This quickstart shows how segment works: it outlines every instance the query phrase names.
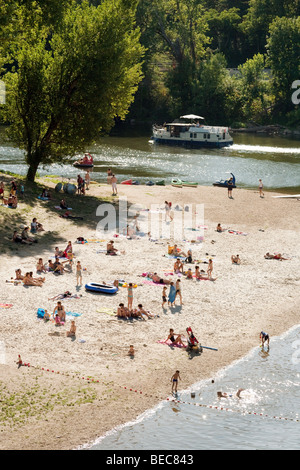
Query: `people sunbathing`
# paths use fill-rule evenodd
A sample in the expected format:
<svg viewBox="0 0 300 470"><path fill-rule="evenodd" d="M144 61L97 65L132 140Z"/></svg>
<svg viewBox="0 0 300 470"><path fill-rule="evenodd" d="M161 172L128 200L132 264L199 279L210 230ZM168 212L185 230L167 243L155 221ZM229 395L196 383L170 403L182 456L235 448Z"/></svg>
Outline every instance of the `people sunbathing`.
<svg viewBox="0 0 300 470"><path fill-rule="evenodd" d="M42 258L39 258L36 269L37 271L37 273L46 273L47 271L47 270L43 262Z"/></svg>
<svg viewBox="0 0 300 470"><path fill-rule="evenodd" d="M35 234L35 233L39 232L44 231L43 225L42 224L38 222L36 218L33 218L32 222L31 223L31 233Z"/></svg>
<svg viewBox="0 0 300 470"><path fill-rule="evenodd" d="M284 258L280 253L276 254L273 255L268 252L264 257L265 259L269 259L284 260L288 260L288 258Z"/></svg>
<svg viewBox="0 0 300 470"><path fill-rule="evenodd" d="M66 313L64 307L61 302L62 301L58 301L56 306L55 307L53 311L53 316L58 316L60 320L60 322L65 322L66 320Z"/></svg>
<svg viewBox="0 0 300 470"><path fill-rule="evenodd" d="M111 240L111 241L107 243L107 254L112 255L116 255L118 251L114 246L114 241Z"/></svg>
<svg viewBox="0 0 300 470"><path fill-rule="evenodd" d="M42 287L43 283L45 282L45 278L37 279L32 277L32 273L26 273L23 279L23 284L26 286L38 286Z"/></svg>
<svg viewBox="0 0 300 470"><path fill-rule="evenodd" d="M231 256L232 264L237 264L238 266L241 262L239 255L233 255Z"/></svg>
<svg viewBox="0 0 300 470"><path fill-rule="evenodd" d="M24 277L21 272L21 269L18 269L15 271L16 275L15 279L18 280L23 280L24 278Z"/></svg>
<svg viewBox="0 0 300 470"><path fill-rule="evenodd" d="M37 242L37 240L36 240L32 237L30 237L28 231L29 233L29 227L25 227L22 232L21 235L22 239L27 242L34 243L32 242Z"/></svg>
<svg viewBox="0 0 300 470"><path fill-rule="evenodd" d="M173 329L170 329L169 335L168 336L166 340L166 342L170 341L172 345L178 345L185 346L181 338L181 334L175 334Z"/></svg>
<svg viewBox="0 0 300 470"><path fill-rule="evenodd" d="M32 245L32 242L28 240L22 238L22 236L16 231L14 231L12 239L13 242L18 243Z"/></svg>
<svg viewBox="0 0 300 470"><path fill-rule="evenodd" d="M157 273L147 273L147 276L150 280L151 278L153 282L159 284L164 284L168 285L172 282L171 281L160 277Z"/></svg>

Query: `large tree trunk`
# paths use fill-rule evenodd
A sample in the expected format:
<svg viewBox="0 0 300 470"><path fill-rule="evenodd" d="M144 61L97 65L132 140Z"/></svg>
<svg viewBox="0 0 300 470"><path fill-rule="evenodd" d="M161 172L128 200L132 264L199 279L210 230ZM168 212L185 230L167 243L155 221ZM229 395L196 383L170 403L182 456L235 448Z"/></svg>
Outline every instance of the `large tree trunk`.
<svg viewBox="0 0 300 470"><path fill-rule="evenodd" d="M32 184L35 180L37 171L41 161L42 161L41 156L38 152L36 152L30 155L27 155L27 161L29 165L26 178L28 182L32 182Z"/></svg>

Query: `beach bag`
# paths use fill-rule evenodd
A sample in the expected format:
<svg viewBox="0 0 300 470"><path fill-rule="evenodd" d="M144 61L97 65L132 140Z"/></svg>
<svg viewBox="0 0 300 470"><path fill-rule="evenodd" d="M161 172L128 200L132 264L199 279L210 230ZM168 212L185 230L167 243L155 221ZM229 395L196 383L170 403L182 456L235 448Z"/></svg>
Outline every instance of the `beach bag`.
<svg viewBox="0 0 300 470"><path fill-rule="evenodd" d="M37 311L37 317L43 319L45 315L45 310L41 308L40 307Z"/></svg>
<svg viewBox="0 0 300 470"><path fill-rule="evenodd" d="M174 247L172 246L168 246L168 254L172 254L173 250Z"/></svg>

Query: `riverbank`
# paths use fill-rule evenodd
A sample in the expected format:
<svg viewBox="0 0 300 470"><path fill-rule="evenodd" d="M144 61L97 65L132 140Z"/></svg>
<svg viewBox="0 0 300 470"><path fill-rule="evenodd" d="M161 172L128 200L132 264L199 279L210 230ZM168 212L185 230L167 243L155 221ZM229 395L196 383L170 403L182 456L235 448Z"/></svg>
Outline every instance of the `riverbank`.
<svg viewBox="0 0 300 470"><path fill-rule="evenodd" d="M91 242L81 245L73 244L76 264L79 259L83 267L83 282L109 282L118 278L135 284L133 305L140 303L159 317L143 321L126 322L113 316L113 310L122 302L127 303L127 290L121 287L115 297L99 296L87 293L83 287L76 289L75 269L58 277L46 272L43 287L26 287L6 283L19 267L23 272L34 271L39 256L45 261L52 255L56 246L64 250L69 239L74 243L78 236L92 241L97 223L96 209L101 202L113 202L110 185L92 184L86 195L66 199L72 209L71 213L80 219L63 219L59 210L55 209L61 196L52 191L57 181L46 178L38 180L39 187L25 188L25 195L16 211L0 207L2 222L0 235L6 252L1 255L1 303L13 304L11 308L1 309L2 324L0 340L4 346L5 360L0 366L1 430L1 449L70 449L91 441L116 426L131 420L170 395L170 378L176 369L180 369L182 380L178 387L185 388L202 379L209 377L259 344L259 332L265 329L271 336L277 336L299 322L299 260L298 237L300 225L300 203L293 199L275 199L270 191L261 199L258 192L239 189L233 192L234 199L228 199L226 189L210 187L187 188L134 186L118 186L120 196L126 197L129 204L138 203L149 209L154 203L164 207L165 199L179 206L204 204L204 239L203 243L177 244L185 250L189 245L202 270L206 271L208 258L213 258L215 282L181 279L183 306L161 308L162 288L145 281L141 274L153 270L166 279L178 278L167 274L172 272L174 260L166 257L169 239L150 241L146 236L132 241L120 236L113 239L121 255L109 258L100 250L105 250L106 242ZM75 341L65 336L69 328L72 317L67 317L66 325L58 328L53 324L37 320L37 308L45 308L51 313L57 303L49 298L67 291L82 297L62 301L66 310L80 314L75 319L77 329ZM217 348L218 352L205 350L201 356L190 358L185 350L157 343L166 338L170 328L183 335L190 325L203 345ZM29 223L35 215L47 230L37 237L39 242L28 247L17 247L7 240L13 229ZM51 188L54 200L47 202L36 199L40 189L45 185ZM285 261L265 260L265 252L281 252L291 259ZM231 262L231 254L240 254L241 265L235 267ZM18 353L30 367L16 367ZM131 343L137 351L133 360L127 354ZM216 233L217 223L221 223L226 232ZM161 221L164 227L164 214Z"/></svg>

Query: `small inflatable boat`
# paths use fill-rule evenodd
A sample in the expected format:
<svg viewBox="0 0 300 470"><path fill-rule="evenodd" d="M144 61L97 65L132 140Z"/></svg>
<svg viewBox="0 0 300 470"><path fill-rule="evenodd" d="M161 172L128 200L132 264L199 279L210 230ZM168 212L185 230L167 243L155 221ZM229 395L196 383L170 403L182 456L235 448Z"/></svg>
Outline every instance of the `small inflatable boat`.
<svg viewBox="0 0 300 470"><path fill-rule="evenodd" d="M88 291L97 293L106 294L113 294L117 293L118 289L118 288L113 285L109 285L96 283L90 283L85 285L85 289Z"/></svg>

